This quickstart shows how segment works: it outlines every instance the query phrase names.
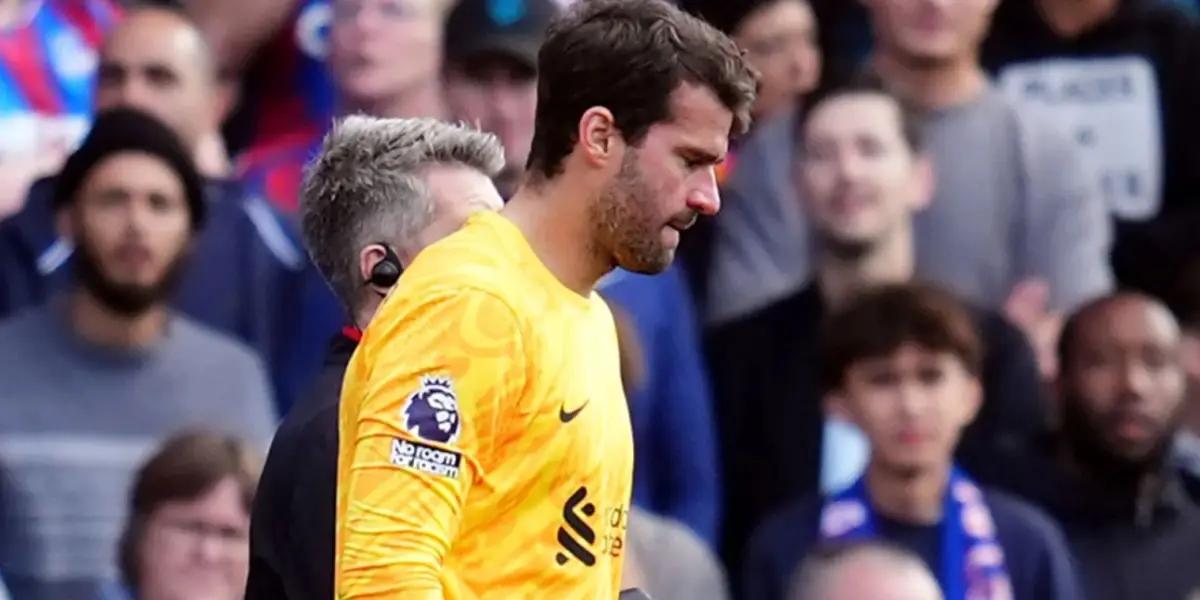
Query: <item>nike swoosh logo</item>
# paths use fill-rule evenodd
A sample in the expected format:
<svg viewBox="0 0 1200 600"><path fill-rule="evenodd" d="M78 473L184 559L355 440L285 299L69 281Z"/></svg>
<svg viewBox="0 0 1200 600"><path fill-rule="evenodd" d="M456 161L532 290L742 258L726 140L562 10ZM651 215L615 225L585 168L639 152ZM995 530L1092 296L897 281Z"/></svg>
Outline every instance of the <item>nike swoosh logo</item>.
<svg viewBox="0 0 1200 600"><path fill-rule="evenodd" d="M575 419L586 407L590 401L590 399L586 401L579 407L573 411L566 411L564 406L560 408L559 418L562 423L568 423Z"/></svg>

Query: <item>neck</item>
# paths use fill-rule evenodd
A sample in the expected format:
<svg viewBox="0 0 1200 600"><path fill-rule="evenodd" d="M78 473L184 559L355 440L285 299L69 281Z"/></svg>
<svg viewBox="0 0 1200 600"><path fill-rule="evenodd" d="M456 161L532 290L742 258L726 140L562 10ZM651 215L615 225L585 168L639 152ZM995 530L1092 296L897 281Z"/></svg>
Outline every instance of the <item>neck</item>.
<svg viewBox="0 0 1200 600"><path fill-rule="evenodd" d="M963 105L974 99L987 87L987 77L979 65L977 54L966 55L943 63L922 65L898 56L894 53L881 52L874 57L873 63L878 73L888 87L906 102L924 110L936 110Z"/></svg>
<svg viewBox="0 0 1200 600"><path fill-rule="evenodd" d="M79 288L72 294L69 307L70 322L75 332L86 341L99 347L133 349L148 346L162 337L165 331L169 310L163 305L157 305L138 315L128 316L115 313L105 306L84 289Z"/></svg>
<svg viewBox="0 0 1200 600"><path fill-rule="evenodd" d="M817 268L817 281L826 306L836 308L842 305L848 298L862 290L889 284L906 282L912 279L914 271L912 232L911 227L903 227L870 248L864 255L852 257L839 257L827 249L823 252Z"/></svg>
<svg viewBox="0 0 1200 600"><path fill-rule="evenodd" d="M1095 27L1112 16L1119 7L1120 0L1038 0L1036 4L1038 11L1049 28L1062 38L1073 38Z"/></svg>
<svg viewBox="0 0 1200 600"><path fill-rule="evenodd" d="M543 181L534 186L523 185L500 212L521 231L534 252L551 273L568 288L582 296L588 296L598 280L616 266L600 258L591 244L581 244L579 240L591 240L593 235L585 203L570 201L587 196L588 192L567 181L564 175L553 180Z"/></svg>
<svg viewBox="0 0 1200 600"><path fill-rule="evenodd" d="M914 525L935 525L942 520L944 494L949 481L949 468L935 469L927 469L917 473L900 473L872 462L868 467L866 475L866 484L872 505L879 513L902 523Z"/></svg>
<svg viewBox="0 0 1200 600"><path fill-rule="evenodd" d="M355 327L362 331L366 330L379 308L383 302L383 298L379 296L376 292L370 289L365 289L360 297L360 301L357 306L352 312L351 317Z"/></svg>
<svg viewBox="0 0 1200 600"><path fill-rule="evenodd" d="M420 83L395 95L383 98L356 100L343 96L341 115L362 113L381 118L415 118L424 117L440 119L448 118L441 92L441 88L435 78Z"/></svg>

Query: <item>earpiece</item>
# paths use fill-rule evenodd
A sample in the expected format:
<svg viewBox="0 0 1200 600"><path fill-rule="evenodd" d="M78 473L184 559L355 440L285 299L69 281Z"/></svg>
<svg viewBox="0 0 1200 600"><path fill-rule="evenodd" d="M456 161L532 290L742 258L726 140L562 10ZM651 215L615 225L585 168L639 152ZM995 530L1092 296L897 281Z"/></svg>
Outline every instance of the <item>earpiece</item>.
<svg viewBox="0 0 1200 600"><path fill-rule="evenodd" d="M384 247L386 256L378 262L372 267L370 277L368 281L369 284L383 288L390 288L396 284L403 270L399 259L391 247L385 244L380 244Z"/></svg>

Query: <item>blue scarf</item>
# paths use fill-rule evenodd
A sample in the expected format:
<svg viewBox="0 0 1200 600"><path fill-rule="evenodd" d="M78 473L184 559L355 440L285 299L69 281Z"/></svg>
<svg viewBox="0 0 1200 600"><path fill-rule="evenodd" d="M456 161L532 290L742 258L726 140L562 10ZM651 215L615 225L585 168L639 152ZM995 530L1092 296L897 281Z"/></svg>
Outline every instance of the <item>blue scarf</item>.
<svg viewBox="0 0 1200 600"><path fill-rule="evenodd" d="M941 568L936 575L946 600L1011 600L1013 596L1002 548L996 540L995 525L979 488L959 469L954 468L951 472L944 500L943 517L939 526L941 534ZM846 541L877 538L878 534L876 520L863 476L853 485L827 499L822 509L820 520L820 538L825 541Z"/></svg>

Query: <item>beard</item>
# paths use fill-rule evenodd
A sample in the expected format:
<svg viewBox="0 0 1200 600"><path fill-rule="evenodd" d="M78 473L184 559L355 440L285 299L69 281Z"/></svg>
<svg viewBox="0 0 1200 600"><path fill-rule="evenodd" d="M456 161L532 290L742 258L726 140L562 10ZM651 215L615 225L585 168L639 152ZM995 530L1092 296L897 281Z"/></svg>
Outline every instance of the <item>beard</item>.
<svg viewBox="0 0 1200 600"><path fill-rule="evenodd" d="M79 282L85 289L105 307L115 313L124 317L135 317L144 314L152 308L165 302L175 290L186 258L186 251L180 251L172 260L162 275L156 282L149 284L124 283L113 281L104 271L98 258L85 239L75 249L74 269Z"/></svg>
<svg viewBox="0 0 1200 600"><path fill-rule="evenodd" d="M1166 461L1173 441L1173 436L1163 434L1148 451L1139 456L1132 456L1115 450L1107 439L1101 422L1103 418L1088 414L1083 402L1076 395L1068 394L1062 401L1062 434L1071 454L1094 475L1102 475L1105 480L1116 482L1138 482L1144 475L1158 471ZM1165 431L1174 431L1173 427Z"/></svg>
<svg viewBox="0 0 1200 600"><path fill-rule="evenodd" d="M660 274L669 267L674 257L674 250L664 247L661 240L661 230L666 223L659 219L653 209L656 194L636 164L637 151L631 149L624 157L618 175L602 192L597 202L591 206L591 221L596 224L594 251L608 261L629 271L644 274Z"/></svg>

